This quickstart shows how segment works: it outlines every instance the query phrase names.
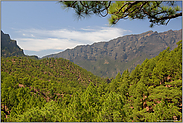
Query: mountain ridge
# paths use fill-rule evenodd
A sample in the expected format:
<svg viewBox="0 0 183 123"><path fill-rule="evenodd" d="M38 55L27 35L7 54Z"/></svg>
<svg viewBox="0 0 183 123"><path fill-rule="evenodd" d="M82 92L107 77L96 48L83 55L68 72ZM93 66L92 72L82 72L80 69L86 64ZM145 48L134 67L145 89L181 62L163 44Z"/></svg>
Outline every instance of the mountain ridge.
<svg viewBox="0 0 183 123"><path fill-rule="evenodd" d="M93 73L102 77L112 77L116 76L118 72L122 73L125 69L129 69L131 71L138 64L143 63L141 62L147 58L151 58L156 56L162 51L168 47L170 47L170 49L174 49L176 46L176 42L177 42L182 39L182 29L180 30L174 30L176 31L171 30L164 32L162 32L158 33L157 31L153 32L152 30L139 34L133 34L120 37L111 40L107 42L102 42L94 43L90 45L79 45L72 49L66 49L65 51L55 54L48 55L41 58L52 57L57 58L61 57L69 60L84 68ZM110 67L112 66L116 66L114 68ZM108 71L113 71L111 72Z"/></svg>
<svg viewBox="0 0 183 123"><path fill-rule="evenodd" d="M9 35L10 34L4 34L2 30L1 31L1 56L7 57L14 56L25 56L24 52L23 54L23 49L20 48L17 44L16 40L12 40Z"/></svg>

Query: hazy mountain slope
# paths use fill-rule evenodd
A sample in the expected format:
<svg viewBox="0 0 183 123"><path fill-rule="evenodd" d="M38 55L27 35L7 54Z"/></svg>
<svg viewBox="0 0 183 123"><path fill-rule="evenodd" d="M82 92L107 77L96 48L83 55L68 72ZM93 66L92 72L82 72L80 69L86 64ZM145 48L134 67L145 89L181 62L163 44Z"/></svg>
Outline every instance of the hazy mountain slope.
<svg viewBox="0 0 183 123"><path fill-rule="evenodd" d="M168 47L172 48L173 50L176 46L176 42L177 42L182 39L182 30L175 31L169 30L169 31L161 33L150 31L141 34L135 35L129 35L121 37L111 40L108 42L103 42L95 43L91 45L84 45L78 46L73 49L68 49L64 51L57 54L52 54L44 57L42 58L49 57L47 58L52 57L58 58L60 57L65 58L73 62L89 71L90 71L96 75L104 77L115 77L119 71L120 72L122 73L125 69L129 69L130 71L135 68L136 64L141 64L145 59L146 58L151 58L158 55L159 53Z"/></svg>

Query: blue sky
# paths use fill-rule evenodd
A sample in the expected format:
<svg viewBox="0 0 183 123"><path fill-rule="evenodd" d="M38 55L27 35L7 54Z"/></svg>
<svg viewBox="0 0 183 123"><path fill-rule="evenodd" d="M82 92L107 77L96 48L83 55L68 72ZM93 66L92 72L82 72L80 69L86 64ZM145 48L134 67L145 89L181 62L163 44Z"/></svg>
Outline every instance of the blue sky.
<svg viewBox="0 0 183 123"><path fill-rule="evenodd" d="M64 50L73 48L78 45L82 45L91 44L95 42L108 41L112 39L126 35L135 34L139 34L150 30L160 32L168 31L169 29L176 30L182 29L182 17L171 20L167 26L155 26L152 28L149 27L150 24L148 20L120 20L115 26L111 27L108 24L108 20L109 16L105 17L105 18L94 15L90 17L78 20L74 10L71 9L67 10L63 9L60 4L56 1L1 1L1 30L6 34L10 34L11 39L16 40L19 46L23 49L25 54L30 55L36 55L40 57L50 54L57 53ZM181 0L179 5L182 5Z"/></svg>

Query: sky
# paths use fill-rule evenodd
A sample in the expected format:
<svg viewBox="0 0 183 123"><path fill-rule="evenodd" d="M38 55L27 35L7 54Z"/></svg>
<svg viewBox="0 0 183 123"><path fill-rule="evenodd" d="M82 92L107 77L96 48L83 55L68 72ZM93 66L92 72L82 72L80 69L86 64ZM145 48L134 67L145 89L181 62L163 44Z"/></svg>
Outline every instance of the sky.
<svg viewBox="0 0 183 123"><path fill-rule="evenodd" d="M9 34L11 39L16 40L20 48L23 49L26 55L36 55L40 58L47 55L57 53L69 49L76 47L78 45L83 45L92 44L95 42L111 41L110 40L115 38L133 34L138 34L152 30L153 31L162 32L170 30L178 30L182 29L182 17L180 17L170 20L167 26L155 26L152 28L149 27L150 23L148 19L142 20L121 20L114 26L109 26L108 20L109 16L105 17L100 17L96 15L92 15L91 17L87 17L82 19L78 19L73 9L63 9L62 5L56 1L1 1L1 29L5 34ZM182 6L182 2L180 0L178 4Z"/></svg>

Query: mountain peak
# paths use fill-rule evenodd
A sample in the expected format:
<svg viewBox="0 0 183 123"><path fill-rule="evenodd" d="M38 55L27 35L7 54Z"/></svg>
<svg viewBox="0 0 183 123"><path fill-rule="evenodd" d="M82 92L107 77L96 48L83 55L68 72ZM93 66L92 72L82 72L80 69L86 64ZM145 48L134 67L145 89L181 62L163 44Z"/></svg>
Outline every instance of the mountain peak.
<svg viewBox="0 0 183 123"><path fill-rule="evenodd" d="M5 57L16 56L25 56L25 54L24 54L22 49L18 46L16 40L12 40L9 35L10 34L4 34L2 30L1 31L1 56Z"/></svg>

